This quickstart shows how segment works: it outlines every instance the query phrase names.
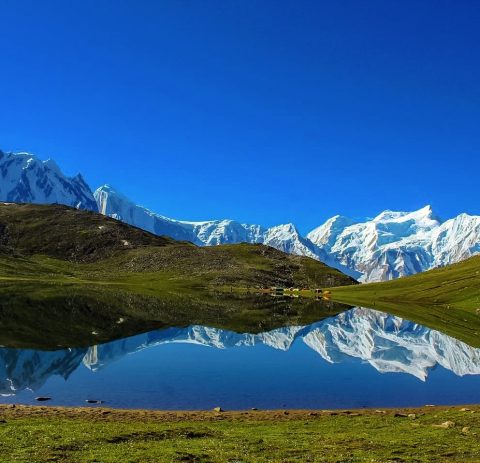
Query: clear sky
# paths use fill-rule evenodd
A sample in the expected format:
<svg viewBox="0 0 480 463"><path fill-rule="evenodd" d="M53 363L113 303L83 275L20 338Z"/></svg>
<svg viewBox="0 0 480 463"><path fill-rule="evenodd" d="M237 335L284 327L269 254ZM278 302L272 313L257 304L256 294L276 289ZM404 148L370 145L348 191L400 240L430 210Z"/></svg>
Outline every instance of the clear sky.
<svg viewBox="0 0 480 463"><path fill-rule="evenodd" d="M305 233L331 215L372 216L385 209L411 210L429 203L445 219L463 211L480 214L479 194L480 150L480 5L478 1L351 0L144 1L101 0L0 0L0 149L30 151L42 158L53 157L67 174L83 173L92 188L108 182L136 201L167 216L194 220L228 217L265 226L293 221Z"/></svg>

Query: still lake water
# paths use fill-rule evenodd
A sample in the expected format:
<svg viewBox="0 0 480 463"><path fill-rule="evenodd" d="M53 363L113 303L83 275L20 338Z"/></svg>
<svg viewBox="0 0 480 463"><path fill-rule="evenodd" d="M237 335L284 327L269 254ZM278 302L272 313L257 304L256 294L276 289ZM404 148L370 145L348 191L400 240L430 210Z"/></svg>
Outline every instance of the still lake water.
<svg viewBox="0 0 480 463"><path fill-rule="evenodd" d="M480 402L480 351L444 334L388 314L368 309L354 308L312 324L280 328L253 335L195 325L184 328L166 328L86 348L74 348L49 351L26 349L0 348L0 402L5 403L39 404L34 397L47 396L53 398L46 404L84 406L87 399L103 400L106 406L125 408L182 409L209 409L220 405L223 409L337 408L404 406L418 406L428 404L463 404Z"/></svg>

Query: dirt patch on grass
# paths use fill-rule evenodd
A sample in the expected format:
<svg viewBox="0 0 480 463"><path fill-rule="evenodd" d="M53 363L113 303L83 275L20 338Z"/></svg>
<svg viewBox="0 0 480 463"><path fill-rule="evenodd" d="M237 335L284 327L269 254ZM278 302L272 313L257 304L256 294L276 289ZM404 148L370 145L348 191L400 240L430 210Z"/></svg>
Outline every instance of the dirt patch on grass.
<svg viewBox="0 0 480 463"><path fill-rule="evenodd" d="M18 419L30 417L35 418L77 419L90 420L96 422L100 421L137 422L170 422L201 421L210 422L226 420L231 421L287 421L323 419L329 416L341 416L355 418L370 416L385 417L397 415L397 419L408 419L409 415L421 416L427 414L433 414L443 411L462 411L466 413L480 413L480 405L440 406L428 406L412 408L353 409L343 410L260 410L214 412L216 411L169 411L114 409L108 408L38 406L16 405L0 405L0 421L5 420ZM196 437L185 434L184 438L194 438ZM188 433L188 429L177 431ZM164 439L172 437L163 436Z"/></svg>

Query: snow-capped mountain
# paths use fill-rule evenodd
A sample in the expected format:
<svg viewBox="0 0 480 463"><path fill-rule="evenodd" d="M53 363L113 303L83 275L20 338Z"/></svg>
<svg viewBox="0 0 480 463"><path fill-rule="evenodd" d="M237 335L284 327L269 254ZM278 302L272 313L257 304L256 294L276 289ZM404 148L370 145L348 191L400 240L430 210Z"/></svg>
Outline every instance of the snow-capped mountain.
<svg viewBox="0 0 480 463"><path fill-rule="evenodd" d="M437 217L430 206L411 212L384 211L373 219L360 222L338 215L330 219L303 238L293 223L269 228L256 225L242 224L233 220L223 220L199 222L179 221L162 216L132 202L106 184L94 192L100 212L157 234L191 241L199 245L213 245L242 242L263 243L285 252L314 258L340 270L363 282L387 280L416 273L463 260L480 252L480 217L463 214L444 223Z"/></svg>
<svg viewBox="0 0 480 463"><path fill-rule="evenodd" d="M328 363L340 363L352 358L367 363L381 373L400 373L412 375L425 382L430 371L438 365L459 376L480 374L480 349L472 347L442 333L392 315L368 309L355 308L338 315L307 326L289 326L258 334L240 333L196 325L185 328L171 328L154 331L84 349L69 349L54 351L42 351L0 348L0 395L13 395L24 389L36 389L42 386L51 375L59 375L67 379L70 374L82 364L92 371L98 371L129 354L133 354L144 349L171 343L186 343L221 349L262 345L287 352L296 342L303 342Z"/></svg>
<svg viewBox="0 0 480 463"><path fill-rule="evenodd" d="M358 223L354 223L337 216L308 234L307 238L321 248L331 257L344 265L361 273L360 281L374 281L387 280L416 273L430 269L461 261L480 252L480 217L463 214L443 222L436 216L429 205L415 212L400 212L386 211L371 220Z"/></svg>
<svg viewBox="0 0 480 463"><path fill-rule="evenodd" d="M257 225L242 224L233 220L217 220L197 222L175 220L155 213L141 206L137 205L107 184L95 190L94 195L100 212L104 214L159 235L166 235L176 239L187 240L199 245L207 246L245 242L254 243L262 243L276 248L285 252L319 259L319 251L313 243L301 236L294 224L288 224L267 228Z"/></svg>
<svg viewBox="0 0 480 463"><path fill-rule="evenodd" d="M88 185L80 174L71 178L64 175L53 160L42 161L33 155L26 153L5 153L0 150L0 201L34 203L44 204L55 203L63 204L77 208L97 211L96 202Z"/></svg>
<svg viewBox="0 0 480 463"><path fill-rule="evenodd" d="M199 245L204 246L244 242L265 244L285 252L314 258L334 267L363 282L387 280L458 262L480 252L480 216L460 215L443 223L429 205L415 212L384 211L371 220L357 221L338 215L330 219L304 237L292 223L268 228L259 225L243 224L233 220L210 220L199 222L175 220L156 213L136 204L109 186L102 186L92 193L80 174L72 178L66 177L52 160L42 161L29 153L5 153L0 151L0 201L43 203L60 203L79 208L96 211L159 235L166 235L179 240L187 240Z"/></svg>

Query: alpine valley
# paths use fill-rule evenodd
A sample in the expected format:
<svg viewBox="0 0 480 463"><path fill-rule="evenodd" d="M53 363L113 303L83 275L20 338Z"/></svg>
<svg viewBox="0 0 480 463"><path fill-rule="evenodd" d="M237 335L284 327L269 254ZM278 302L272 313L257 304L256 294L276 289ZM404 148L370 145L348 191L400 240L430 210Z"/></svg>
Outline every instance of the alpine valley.
<svg viewBox="0 0 480 463"><path fill-rule="evenodd" d="M331 218L305 236L301 235L293 223L268 228L253 224L244 224L229 219L198 222L175 220L156 213L136 204L108 185L101 186L92 192L81 175L70 178L64 175L54 161L42 161L29 153L5 153L0 151L0 170L2 177L0 189L0 200L8 202L57 203L98 212L158 235L164 235L179 240L185 240L201 246L240 243L261 243L291 254L310 257L336 268L362 282L389 280L458 262L480 253L480 217L463 214L442 222L429 205L415 212L384 211L372 219L356 221L339 215Z"/></svg>

